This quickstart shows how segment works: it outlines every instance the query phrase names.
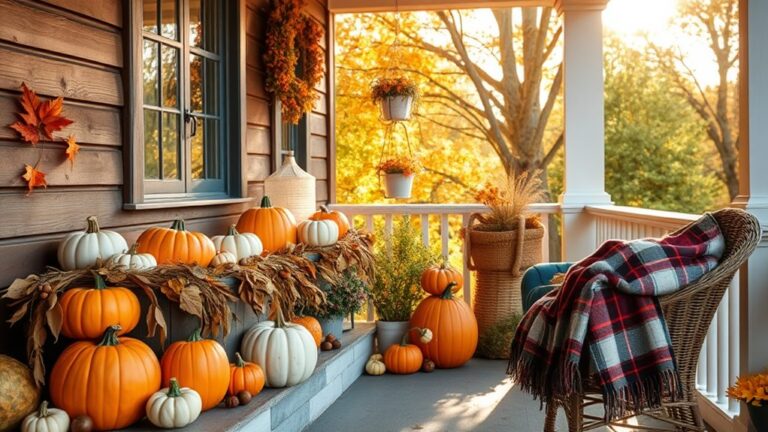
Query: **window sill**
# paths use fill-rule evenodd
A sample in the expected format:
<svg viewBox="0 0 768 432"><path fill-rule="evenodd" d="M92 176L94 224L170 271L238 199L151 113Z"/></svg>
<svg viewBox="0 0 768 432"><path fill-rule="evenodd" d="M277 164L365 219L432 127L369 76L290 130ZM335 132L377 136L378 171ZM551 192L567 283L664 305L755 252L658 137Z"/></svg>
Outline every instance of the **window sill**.
<svg viewBox="0 0 768 432"><path fill-rule="evenodd" d="M195 199L161 200L152 200L141 203L126 203L122 206L124 210L150 210L176 208L193 207L212 206L234 204L247 203L256 200L250 196L244 198L229 198L207 199Z"/></svg>

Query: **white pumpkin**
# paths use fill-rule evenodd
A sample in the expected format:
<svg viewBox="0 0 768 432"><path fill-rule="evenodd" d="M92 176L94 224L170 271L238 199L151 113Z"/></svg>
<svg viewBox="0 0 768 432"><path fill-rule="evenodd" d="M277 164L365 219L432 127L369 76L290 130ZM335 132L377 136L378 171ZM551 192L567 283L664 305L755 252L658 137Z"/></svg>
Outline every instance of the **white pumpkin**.
<svg viewBox="0 0 768 432"><path fill-rule="evenodd" d="M336 243L339 236L339 231L337 223L332 220L308 220L301 222L298 226L298 233L299 241L307 245L314 246L328 246Z"/></svg>
<svg viewBox="0 0 768 432"><path fill-rule="evenodd" d="M21 432L64 432L68 431L70 422L69 416L64 410L52 408L48 408L48 401L42 401L38 411L32 413L25 417L21 425Z"/></svg>
<svg viewBox="0 0 768 432"><path fill-rule="evenodd" d="M383 375L386 371L386 364L380 359L376 359L372 358L367 361L365 366L365 370L369 375L376 376Z"/></svg>
<svg viewBox="0 0 768 432"><path fill-rule="evenodd" d="M234 264L238 262L236 257L234 253L223 251L219 251L214 256L211 261L209 265L211 267L216 267L220 265L227 264Z"/></svg>
<svg viewBox="0 0 768 432"><path fill-rule="evenodd" d="M256 234L250 233L239 233L236 229L236 225L232 224L230 227L227 235L213 236L212 240L217 250L234 253L238 262L244 258L259 255L263 252L263 245L260 239Z"/></svg>
<svg viewBox="0 0 768 432"><path fill-rule="evenodd" d="M264 370L266 387L277 388L296 385L309 378L313 372L317 363L318 353L316 344L310 332L304 326L285 322L281 309L278 304L276 321L263 321L250 328L244 335L241 345L241 354L244 359L257 364Z"/></svg>
<svg viewBox="0 0 768 432"><path fill-rule="evenodd" d="M126 252L114 254L107 262L112 265L122 266L129 270L145 270L153 268L157 266L157 262L154 256L148 253L137 253L137 244L133 244L130 249Z"/></svg>
<svg viewBox="0 0 768 432"><path fill-rule="evenodd" d="M154 393L149 399L146 404L146 411L147 417L152 424L161 428L179 428L187 426L193 422L199 417L202 407L202 401L198 392L190 388L180 388L176 378L171 378L169 387Z"/></svg>
<svg viewBox="0 0 768 432"><path fill-rule="evenodd" d="M95 216L88 216L87 221L87 230L68 234L60 244L58 250L58 261L63 270L70 270L87 268L96 263L97 259L107 259L117 253L121 253L128 249L127 243L121 235L113 231L100 230Z"/></svg>

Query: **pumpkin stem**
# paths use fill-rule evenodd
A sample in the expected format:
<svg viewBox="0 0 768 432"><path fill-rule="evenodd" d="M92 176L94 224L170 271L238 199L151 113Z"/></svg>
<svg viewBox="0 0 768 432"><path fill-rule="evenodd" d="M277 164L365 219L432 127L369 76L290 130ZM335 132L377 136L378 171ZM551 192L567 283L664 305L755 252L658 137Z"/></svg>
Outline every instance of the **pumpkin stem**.
<svg viewBox="0 0 768 432"><path fill-rule="evenodd" d="M90 234L91 233L98 233L100 230L97 219L95 216L88 216L86 220L87 222L87 228L85 232Z"/></svg>
<svg viewBox="0 0 768 432"><path fill-rule="evenodd" d="M178 382L176 378L173 376L170 380L169 386L169 390L167 394L168 397L180 397L181 395L180 387Z"/></svg>
<svg viewBox="0 0 768 432"><path fill-rule="evenodd" d="M43 418L48 417L48 402L47 400L43 400L40 404L39 408L38 415L39 418Z"/></svg>
<svg viewBox="0 0 768 432"><path fill-rule="evenodd" d="M201 333L201 328L197 327L192 334L188 337L187 341L190 342L195 342L202 341L203 339Z"/></svg>
<svg viewBox="0 0 768 432"><path fill-rule="evenodd" d="M239 233L236 228L236 224L232 224L229 228L227 235L228 236L235 236L239 235Z"/></svg>
<svg viewBox="0 0 768 432"><path fill-rule="evenodd" d="M104 278L97 272L96 271L92 271L93 277L94 277L94 281L95 289L99 289L99 290L108 288L107 287Z"/></svg>
<svg viewBox="0 0 768 432"><path fill-rule="evenodd" d="M280 298L276 297L272 299L275 301L276 312L275 323L274 327L277 328L284 328L286 323L280 303L279 299Z"/></svg>
<svg viewBox="0 0 768 432"><path fill-rule="evenodd" d="M399 344L402 346L407 346L410 338L410 331L407 331L407 333L406 331L401 339L401 343Z"/></svg>
<svg viewBox="0 0 768 432"><path fill-rule="evenodd" d="M322 213L330 213L330 212L329 208L325 205L321 205L319 208Z"/></svg>
<svg viewBox="0 0 768 432"><path fill-rule="evenodd" d="M454 281L450 281L443 292L441 296L442 299L452 299L453 297L453 293L452 289L458 284Z"/></svg>
<svg viewBox="0 0 768 432"><path fill-rule="evenodd" d="M175 219L171 226L171 229L179 231L186 231L185 226L185 222L182 218L178 218L176 219Z"/></svg>
<svg viewBox="0 0 768 432"><path fill-rule="evenodd" d="M98 346L115 346L119 344L119 341L117 337L117 333L121 330L121 325L112 325L107 328L101 341Z"/></svg>
<svg viewBox="0 0 768 432"><path fill-rule="evenodd" d="M260 205L261 208L271 208L272 206L270 198L266 195L264 195L261 200Z"/></svg>
<svg viewBox="0 0 768 432"><path fill-rule="evenodd" d="M245 363L239 352L236 352L236 359L235 363L236 367L237 367L241 368L245 366Z"/></svg>
<svg viewBox="0 0 768 432"><path fill-rule="evenodd" d="M129 250L128 249L127 254L132 255L136 255L137 253L138 243L133 243Z"/></svg>

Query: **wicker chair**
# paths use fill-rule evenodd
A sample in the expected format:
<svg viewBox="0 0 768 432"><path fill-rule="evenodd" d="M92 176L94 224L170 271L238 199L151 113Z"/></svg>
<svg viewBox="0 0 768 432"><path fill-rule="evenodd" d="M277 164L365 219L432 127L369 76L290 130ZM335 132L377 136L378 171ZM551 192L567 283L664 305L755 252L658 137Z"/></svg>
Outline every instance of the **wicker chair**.
<svg viewBox="0 0 768 432"><path fill-rule="evenodd" d="M677 401L664 400L660 408L639 413L667 423L670 428L657 428L645 426L627 425L626 420L631 416L606 422L601 415L597 416L584 413L585 407L603 404L602 393L593 376L586 379L582 384L583 393L557 400L546 407L545 432L555 431L555 423L558 407L562 407L566 415L570 432L588 431L603 426L630 427L634 430L673 431L706 431L697 405L695 385L696 371L700 351L709 326L725 292L736 272L755 249L761 237L761 228L756 218L745 211L734 209L723 209L713 213L725 237L726 249L721 264L698 281L660 299L675 355L683 391L681 399Z"/></svg>

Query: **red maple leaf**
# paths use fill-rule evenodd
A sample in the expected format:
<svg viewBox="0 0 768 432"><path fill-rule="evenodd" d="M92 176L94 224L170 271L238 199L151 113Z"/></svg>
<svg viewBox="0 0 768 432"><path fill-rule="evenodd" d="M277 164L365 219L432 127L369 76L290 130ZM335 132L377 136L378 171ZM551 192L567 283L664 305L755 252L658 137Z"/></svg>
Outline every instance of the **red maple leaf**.
<svg viewBox="0 0 768 432"><path fill-rule="evenodd" d="M27 197L32 193L34 188L40 186L47 187L47 185L45 177L45 173L36 169L36 165L35 168L25 163L25 167L26 173L21 177L28 183L28 190Z"/></svg>
<svg viewBox="0 0 768 432"><path fill-rule="evenodd" d="M80 146L76 142L76 138L74 135L70 135L65 140L68 146L65 151L67 158L71 163L72 168L77 154L80 150Z"/></svg>
<svg viewBox="0 0 768 432"><path fill-rule="evenodd" d="M32 144L32 145L36 145L39 141L40 138L39 129L37 126L31 125L18 121L10 125L10 127L18 132L23 140Z"/></svg>
<svg viewBox="0 0 768 432"><path fill-rule="evenodd" d="M71 120L61 115L63 108L63 98L59 97L53 100L41 102L36 93L28 88L26 84L22 83L22 94L20 101L23 112L18 114L21 120L13 123L9 126L18 132L23 140L34 145L40 141L41 137L41 133L49 140L53 140L53 133L61 130L65 127L73 123Z"/></svg>
<svg viewBox="0 0 768 432"><path fill-rule="evenodd" d="M40 101L36 93L27 87L23 82L21 86L22 90L22 95L20 99L21 106L24 110L24 113L18 114L27 125L36 126L39 124L37 115L37 111L40 105Z"/></svg>
<svg viewBox="0 0 768 432"><path fill-rule="evenodd" d="M74 122L61 115L63 107L63 97L59 97L55 99L46 101L39 105L37 112L38 118L42 125L43 133L49 140L53 139L52 133L61 130Z"/></svg>

